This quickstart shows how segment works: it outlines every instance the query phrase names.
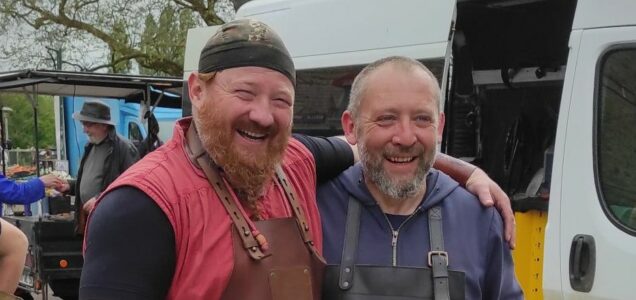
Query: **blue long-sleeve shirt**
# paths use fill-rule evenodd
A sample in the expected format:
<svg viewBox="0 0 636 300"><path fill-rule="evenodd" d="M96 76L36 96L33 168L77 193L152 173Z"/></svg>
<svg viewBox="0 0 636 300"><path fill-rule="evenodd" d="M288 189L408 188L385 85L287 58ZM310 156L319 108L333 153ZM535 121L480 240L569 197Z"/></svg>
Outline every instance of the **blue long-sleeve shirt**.
<svg viewBox="0 0 636 300"><path fill-rule="evenodd" d="M0 174L0 203L13 204L20 204L27 205L37 201L44 197L45 191L45 187L43 182L39 178L35 178L23 183L17 183L5 177L4 175Z"/></svg>

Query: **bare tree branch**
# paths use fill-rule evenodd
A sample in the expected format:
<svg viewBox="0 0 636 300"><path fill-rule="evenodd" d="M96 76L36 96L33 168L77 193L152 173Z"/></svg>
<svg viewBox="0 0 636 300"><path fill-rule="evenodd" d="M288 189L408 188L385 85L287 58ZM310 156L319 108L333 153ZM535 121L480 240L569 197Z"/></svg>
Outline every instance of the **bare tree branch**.
<svg viewBox="0 0 636 300"><path fill-rule="evenodd" d="M64 49L64 59L65 65L87 70L106 68L128 72L131 66L130 61L134 60L142 72L160 74L181 75L185 43L185 29L206 24L211 25L224 23L215 10L220 2L226 0L145 0L139 1L117 0L0 0L0 20L5 16L7 21L3 21L0 38L19 38L24 41L31 41L31 46L14 44L0 45L0 55L8 57L30 58L20 60L21 65L49 64L50 60L43 49L47 44L56 49ZM155 18L154 29L146 33L145 18ZM35 29L27 34L22 33L26 26ZM91 67L96 59L99 66ZM82 54L88 49L92 55ZM226 5L221 5L224 13ZM160 14L166 16L158 20ZM172 9L172 13L163 13ZM132 65L134 71L137 65ZM25 54L30 51L34 53Z"/></svg>
<svg viewBox="0 0 636 300"><path fill-rule="evenodd" d="M139 50L133 48L114 39L110 34L105 32L90 24L73 19L68 18L64 10L62 5L66 3L66 0L62 0L59 9L59 15L55 15L48 11L34 4L28 4L23 2L26 7L36 12L40 15L40 19L50 21L68 27L73 28L87 32L105 42L110 48L117 52L121 53L126 57L137 57L139 64L147 68L161 71L168 74L177 75L181 74L182 70L181 64L175 62L164 58L160 58L153 61L146 59L148 57Z"/></svg>
<svg viewBox="0 0 636 300"><path fill-rule="evenodd" d="M215 0L208 0L205 5L202 0L173 0L174 3L180 6L189 8L198 14L208 26L215 25L223 24L224 22L216 13L214 10L214 6L217 1Z"/></svg>

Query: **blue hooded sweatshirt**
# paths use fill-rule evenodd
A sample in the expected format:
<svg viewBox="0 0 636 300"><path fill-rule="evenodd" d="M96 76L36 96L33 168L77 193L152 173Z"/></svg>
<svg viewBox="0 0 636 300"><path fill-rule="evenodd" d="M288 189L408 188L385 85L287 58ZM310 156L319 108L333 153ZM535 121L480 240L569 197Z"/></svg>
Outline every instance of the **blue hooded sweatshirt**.
<svg viewBox="0 0 636 300"><path fill-rule="evenodd" d="M319 187L317 197L322 222L324 242L323 253L328 264L340 265L343 246L348 203L350 195L362 204L357 262L358 265L372 265L391 266L395 258L396 266L428 267L427 254L429 250L428 209L438 204L442 209L444 247L448 253L449 269L464 272L466 281L465 290L466 299L523 299L523 294L515 276L511 253L503 237L503 223L501 217L494 208L482 207L477 198L444 173L431 169L427 177L427 190L422 202L413 214L405 220L399 228L395 256L392 241L393 234L388 220L368 190L363 178L361 163L351 167L336 178Z"/></svg>
<svg viewBox="0 0 636 300"><path fill-rule="evenodd" d="M4 175L0 174L0 203L11 204L22 204L27 205L37 201L44 197L45 187L43 183L39 178L35 178L23 183L17 183L5 177Z"/></svg>

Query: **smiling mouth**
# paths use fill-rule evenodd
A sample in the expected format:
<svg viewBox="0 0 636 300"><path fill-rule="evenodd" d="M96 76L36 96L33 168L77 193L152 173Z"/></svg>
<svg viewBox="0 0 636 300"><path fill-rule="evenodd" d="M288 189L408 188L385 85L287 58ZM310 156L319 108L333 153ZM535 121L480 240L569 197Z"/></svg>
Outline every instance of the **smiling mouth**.
<svg viewBox="0 0 636 300"><path fill-rule="evenodd" d="M263 140L269 135L264 133L259 133L245 130L241 130L237 129L238 134L248 139L255 140L259 140L257 141Z"/></svg>
<svg viewBox="0 0 636 300"><path fill-rule="evenodd" d="M385 157L385 159L393 163L399 163L397 164L405 163L409 163L415 160L417 158L414 156L410 157Z"/></svg>

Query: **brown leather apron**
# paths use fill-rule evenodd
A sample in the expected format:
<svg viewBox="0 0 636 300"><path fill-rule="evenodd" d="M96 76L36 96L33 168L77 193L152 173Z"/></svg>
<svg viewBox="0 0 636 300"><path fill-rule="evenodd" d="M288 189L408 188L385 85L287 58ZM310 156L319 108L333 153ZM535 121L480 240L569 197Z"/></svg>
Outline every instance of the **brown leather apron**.
<svg viewBox="0 0 636 300"><path fill-rule="evenodd" d="M216 192L231 218L234 226L232 228L234 267L228 284L221 299L230 300L320 300L325 263L314 247L309 227L293 187L288 182L282 168L276 167L276 176L279 184L283 187L287 199L294 213L294 218L281 218L253 222L262 236L255 236L241 211L229 192L215 165L203 148L194 127L194 122L188 130L187 138L192 160L201 167ZM259 241L264 241L263 236L267 239L268 250L261 249Z"/></svg>

